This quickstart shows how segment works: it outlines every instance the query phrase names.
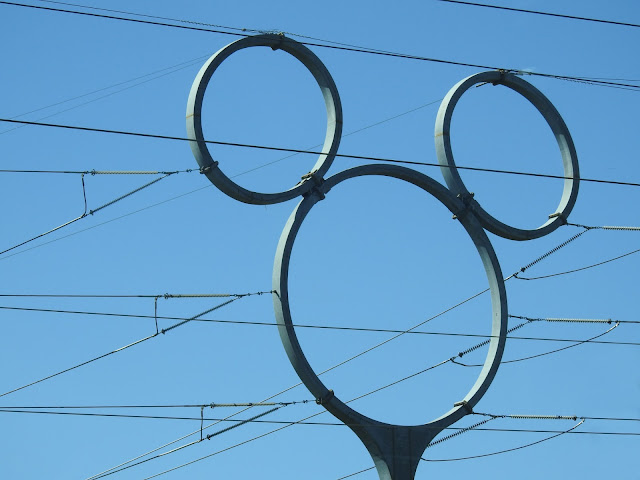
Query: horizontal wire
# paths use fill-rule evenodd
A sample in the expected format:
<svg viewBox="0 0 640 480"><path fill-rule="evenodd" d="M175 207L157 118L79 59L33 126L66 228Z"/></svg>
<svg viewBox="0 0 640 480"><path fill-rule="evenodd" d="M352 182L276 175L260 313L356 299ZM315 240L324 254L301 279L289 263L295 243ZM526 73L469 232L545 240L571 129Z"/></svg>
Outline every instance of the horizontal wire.
<svg viewBox="0 0 640 480"><path fill-rule="evenodd" d="M188 408L208 408L243 407L247 406L258 407L286 406L317 403L315 400L304 400L281 402L250 402L176 405L171 404L159 405L87 405L73 406L69 405L47 406L43 405L35 406L0 406L1 411L6 412L27 413L42 410L38 413L55 413L46 410L58 410L75 409L79 410L92 409L145 409ZM500 417L518 419L531 419L552 420L556 419L573 420L584 418L588 420L609 421L640 422L640 417L624 417L583 416L541 415L527 415L511 414L509 415L494 415ZM136 418L202 420L201 416L187 417L161 416L141 416ZM309 422L310 425L349 425L340 422L336 423ZM292 423L284 421L260 421L259 423ZM218 418L205 418L204 420L213 421L222 420ZM235 422L243 421L238 419L230 419L222 421ZM481 413L473 412L482 415L491 415ZM104 415L100 413L91 415ZM124 418L130 418L126 414Z"/></svg>
<svg viewBox="0 0 640 480"><path fill-rule="evenodd" d="M39 411L27 410L22 411L0 407L0 412L5 413L18 413L42 415L60 415L132 419L172 420L195 421L201 421L203 417L197 416L189 417L167 416L149 416L137 415L72 412ZM312 426L348 427L357 425L346 424L339 422L309 422L311 421L298 422L290 420L261 420L257 419L248 421L241 419L213 418L204 417L204 421L215 421L239 423L272 424L278 425L285 424ZM511 433L558 433L558 430L534 429L500 428L477 428L474 430L481 431ZM640 436L640 432L585 431L576 433L591 435ZM639 422L640 418L620 418L598 417L577 417L595 421L624 421ZM448 427L443 430L458 431L464 427Z"/></svg>
<svg viewBox="0 0 640 480"><path fill-rule="evenodd" d="M424 335L449 336L460 337L483 338L498 338L492 335L448 332L433 332L412 330L408 332L398 329L389 329L323 325L301 324L292 324L296 328L304 328L330 330L396 334L401 333ZM135 314L97 312L20 307L0 306L0 310L30 311L46 313L74 314L85 315L148 319L169 320L187 320L189 317L162 316ZM190 321L209 323L216 323L236 325L248 325L277 327L276 323L270 322L231 320L197 318ZM563 342L580 342L580 339L511 336L507 338L518 340L529 340ZM640 324L640 321L618 320L596 321L600 323ZM612 342L604 341L595 343L621 345L640 345L640 343L626 342ZM510 317L524 319L533 321L546 319L539 319L510 315Z"/></svg>
<svg viewBox="0 0 640 480"><path fill-rule="evenodd" d="M77 126L1 118L0 121L4 122L63 129L131 136L146 138L193 142L193 140L186 137L164 135L147 133ZM318 151L251 144L208 140L203 140L202 143L227 146L293 153L320 155L326 154ZM570 177L557 175L477 167L472 167L456 165L447 167L456 169L491 173L495 173L555 179L574 179ZM336 157L358 160L362 160L435 167L444 167L438 163L413 161L360 155L352 155L336 153ZM588 182L617 185L640 187L640 182L628 182L587 178L580 178L580 182Z"/></svg>
<svg viewBox="0 0 640 480"><path fill-rule="evenodd" d="M271 291L258 291L260 292L238 293L197 293L175 294L168 293L160 294L12 294L0 293L0 297L21 298L118 298L122 299L127 298L148 298L146 299L161 298L167 299L174 298L215 298L240 297L260 295L274 293Z"/></svg>
<svg viewBox="0 0 640 480"><path fill-rule="evenodd" d="M165 175L181 173L199 172L199 169L189 169L174 171L111 171L89 170L81 171L59 170L29 170L7 169L0 169L0 173L25 173L48 174L71 174L94 175L158 175L162 174Z"/></svg>
<svg viewBox="0 0 640 480"><path fill-rule="evenodd" d="M304 45L350 52L384 56L388 57L429 62L491 70L501 70L561 80L579 82L591 85L638 90L640 86L616 82L599 80L591 78L569 76L536 72L521 72L517 69L507 69L499 67L448 60L401 53L363 47L351 46L337 42L322 41L327 43L299 42ZM64 13L100 18L175 28L186 30L192 30L241 37L251 36L247 33L232 32L218 29L204 28L192 25L184 25L116 16L49 7L31 5L14 2L0 1L0 4ZM248 30L255 33L262 31ZM140 15L131 13L128 15ZM228 27L220 27L229 29Z"/></svg>
<svg viewBox="0 0 640 480"><path fill-rule="evenodd" d="M444 314L489 291L489 288L478 293L447 309L433 316L421 323L383 342L377 344L317 374L322 375L327 372L339 367L395 339ZM187 466L261 438L289 427L297 422L288 424L247 440L191 461L161 472L150 477L147 477L143 480L148 480L165 474ZM203 430L202 426L201 429L190 433L168 443L140 455L106 471L108 472L137 460L188 437ZM302 382L299 382L274 394L262 401L268 401L302 384ZM298 420L302 422L314 417L323 413L323 411ZM227 418L230 418L245 411L252 407L248 407ZM553 251L544 255L543 258L548 257ZM209 428L217 423L213 423L203 429ZM513 274L505 279L505 281L513 277ZM93 476L86 480L91 480L97 477ZM366 394L356 398L363 398ZM439 366L440 364L425 370ZM536 263L542 259L537 259ZM554 251L558 251L557 247ZM450 360L446 360L443 364Z"/></svg>
<svg viewBox="0 0 640 480"><path fill-rule="evenodd" d="M640 24L636 24L623 22L600 19L577 16L539 11L515 8L503 6L493 5L457 0L438 0L438 1L455 4L488 8L514 12L533 14L568 19L585 21L621 26L640 28Z"/></svg>
<svg viewBox="0 0 640 480"><path fill-rule="evenodd" d="M147 408L154 409L183 408L225 408L240 407L285 406L315 402L315 400L299 400L301 401L278 402L247 402L219 403L215 402L206 404L166 404L144 405L94 405L72 406L68 405L48 406L0 406L0 408L9 409L143 409Z"/></svg>

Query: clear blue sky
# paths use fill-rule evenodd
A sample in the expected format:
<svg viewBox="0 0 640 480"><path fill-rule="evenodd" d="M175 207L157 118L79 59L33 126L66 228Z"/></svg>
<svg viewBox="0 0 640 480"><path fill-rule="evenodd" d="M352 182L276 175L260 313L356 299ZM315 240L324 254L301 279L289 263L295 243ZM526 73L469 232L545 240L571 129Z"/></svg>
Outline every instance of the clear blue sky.
<svg viewBox="0 0 640 480"><path fill-rule="evenodd" d="M176 174L45 237L0 255L0 295L147 295L270 292L274 253L282 228L298 200L270 206L245 205L226 197L197 172ZM405 330L486 288L486 278L471 240L443 206L427 194L397 180L366 177L341 184L314 208L303 226L293 252L290 289L295 324ZM259 31L283 31L298 41L317 39L458 62L640 85L639 28L523 14L433 1L201 2L87 0L87 6ZM184 137L186 101L194 78L207 57L238 37L0 4L1 78L0 117ZM202 318L254 323L192 322L96 362L0 398L0 407L186 405L261 401L298 383L275 328L271 295L244 297ZM339 153L436 163L432 131L440 101L455 83L481 69L312 47L331 73L342 97L345 129ZM504 364L476 411L494 414L640 418L640 324L623 323L596 342L526 361ZM0 306L150 316L145 318L1 309L0 394L155 334L153 298L2 297ZM207 139L292 148L315 148L323 140L326 119L320 91L304 68L286 53L259 48L239 52L224 63L206 91L203 122ZM347 427L331 425L295 425L268 435L285 424L254 422L106 478L139 480L222 450L230 449L163 476L168 479L241 478L336 480L374 465L360 441ZM86 479L201 428L199 420L141 419L0 412L0 477ZM617 432L617 436L570 433L520 451L473 460L420 464L416 478L638 478L639 422L588 420L575 432ZM453 116L452 142L458 165L563 175L557 145L542 118L528 102L506 88L485 85L465 93ZM0 157L2 170L184 170L198 167L186 142L0 123ZM582 178L640 183L639 91L523 75L551 100L563 117L575 141ZM638 321L640 253L591 269L544 279L506 282L510 315ZM80 216L84 209L80 174L0 173L2 251ZM346 401L456 355L483 338L439 335L406 335L323 376L323 381ZM470 389L479 370L449 363L354 403L353 408L383 421L404 424L424 423L444 413ZM561 193L562 180L463 171L462 177L486 210L514 226L536 228L554 211ZM211 148L222 169L247 188L276 192L294 185L315 163L313 156L217 146ZM592 226L640 226L640 187L583 182L570 222ZM587 267L638 249L640 232L593 230L525 272L529 278ZM319 372L391 337L391 333L302 328L297 332L312 366ZM474 431L428 449L425 458L448 459L490 453L542 440L552 433ZM516 0L508 6L640 24L640 7L632 0L565 2ZM582 230L565 225L543 239L520 243L489 235L506 277ZM420 331L488 335L491 305L486 294L428 323ZM85 175L87 207L92 210L154 179L157 175ZM606 331L613 325L537 322L514 332L514 336L584 340ZM158 299L157 315L187 319L227 299ZM65 409L70 412L200 418L200 408ZM503 360L519 359L571 345L567 342L509 339ZM484 427L496 429L563 431L577 422L496 419ZM323 410L314 403L289 405L260 420L294 422ZM32 5L178 24L189 24L33 0ZM300 385L271 400L279 402L314 400ZM337 157L327 176L366 162ZM225 418L240 408L204 409L206 418ZM444 184L438 167L411 166ZM466 363L481 363L487 350L481 349L463 358ZM232 418L244 420L270 408L257 406ZM199 439L198 432L153 455ZM454 427L469 426L483 418L467 416ZM210 434L232 425L224 421L204 431ZM351 478L377 480L374 469ZM310 421L337 423L326 412ZM161 329L177 321L160 320Z"/></svg>

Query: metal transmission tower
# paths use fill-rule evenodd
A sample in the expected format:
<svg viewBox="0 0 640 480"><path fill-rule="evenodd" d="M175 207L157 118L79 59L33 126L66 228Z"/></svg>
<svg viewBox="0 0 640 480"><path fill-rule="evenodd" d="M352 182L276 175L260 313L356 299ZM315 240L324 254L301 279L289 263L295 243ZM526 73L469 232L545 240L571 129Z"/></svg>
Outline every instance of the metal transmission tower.
<svg viewBox="0 0 640 480"><path fill-rule="evenodd" d="M508 239L528 240L544 236L564 224L575 203L578 191L579 175L576 152L567 127L552 103L532 85L505 71L489 71L470 76L454 86L443 100L436 119L435 138L437 155L448 189L428 176L408 168L385 164L358 166L324 178L337 153L342 131L342 110L337 88L329 72L317 56L302 44L278 34L267 34L243 38L222 48L207 61L196 77L189 96L187 111L187 130L192 150L202 171L212 183L229 196L244 203L263 205L278 203L303 196L286 223L276 251L273 274L273 302L281 339L290 361L301 380L322 406L354 431L372 456L381 480L412 480L424 450L440 432L471 412L487 390L495 376L505 347L508 314L505 286L499 263L484 229ZM338 398L319 378L304 355L293 326L288 293L288 276L291 251L300 227L313 206L339 184L360 176L388 176L413 184L431 195L447 207L464 227L474 243L482 260L490 287L492 310L492 335L484 365L473 387L452 409L440 417L422 425L403 426L384 423L360 414ZM327 113L327 132L319 158L310 173L302 176L302 181L287 191L276 193L263 193L247 190L227 177L212 158L203 135L200 115L205 91L209 81L220 64L233 53L243 48L264 46L283 50L300 61L313 75L323 95ZM555 213L542 226L530 230L518 229L500 222L485 211L466 188L457 171L452 152L449 135L452 113L461 95L473 85L486 82L503 85L521 94L539 110L553 131L562 155L565 179L563 194Z"/></svg>

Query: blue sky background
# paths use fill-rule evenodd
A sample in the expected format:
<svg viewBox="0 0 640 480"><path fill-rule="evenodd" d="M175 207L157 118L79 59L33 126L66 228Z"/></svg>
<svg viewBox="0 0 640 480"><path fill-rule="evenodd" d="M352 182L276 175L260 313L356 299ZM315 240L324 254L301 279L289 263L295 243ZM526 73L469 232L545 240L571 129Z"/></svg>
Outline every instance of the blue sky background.
<svg viewBox="0 0 640 480"><path fill-rule="evenodd" d="M52 234L0 255L1 295L147 295L270 292L273 260L280 233L297 200L270 206L245 205L227 197L197 172L177 174ZM312 209L293 248L290 288L294 320L297 324L405 330L485 289L487 280L471 240L441 204L416 188L392 179L364 178L344 182ZM638 28L539 16L431 1L221 2L86 1L84 5L239 28L279 31L365 47L473 64L639 84ZM0 5L1 117L184 137L186 100L194 78L207 57L236 38L226 35ZM298 383L275 329L271 295L245 297L202 318L262 324L193 322L83 367L0 398L1 407L195 404L258 402ZM340 153L436 163L432 131L440 101L455 83L480 69L311 47L331 72L342 98L344 125ZM636 344L588 344L531 360L503 365L476 411L491 413L640 418L639 325L625 322L598 340ZM260 48L235 53L216 73L205 95L203 122L207 139L312 150L323 140L326 119L321 95L310 74L287 53ZM295 425L268 435L285 424L251 423L106 478L143 479L224 449L228 450L168 474L164 478L259 478L336 480L374 465L358 438L344 425ZM0 471L3 478L87 478L201 428L199 420L140 419L16 413L1 412ZM0 394L155 334L154 319L0 309L2 330ZM571 434L514 452L468 461L421 463L415 478L584 478L638 478L638 421L587 420L576 432L615 432L619 435ZM543 119L528 102L507 88L488 85L467 91L453 114L452 143L458 165L562 175L559 151ZM187 143L3 123L0 127L1 170L184 170L198 167ZM640 183L637 90L604 87L524 75L549 98L562 115L574 138L583 178ZM639 253L595 268L536 281L507 281L510 315L637 321ZM81 215L84 207L80 174L0 173L2 251ZM323 381L342 399L352 398L426 368L480 342L481 338L434 335L406 335L323 376ZM478 369L447 364L352 404L356 410L384 421L405 424L425 423L448 410L474 383ZM559 202L563 180L463 171L462 178L485 209L511 225L531 228L542 224ZM222 169L247 188L272 192L291 187L316 161L312 156L218 146L211 148ZM639 187L583 182L570 222L587 225L640 226ZM525 272L531 278L585 267L638 249L639 232L593 230ZM319 372L390 337L391 333L298 328L299 339L313 367ZM0 306L154 316L154 298L43 298L2 296ZM547 438L550 433L474 431L428 449L425 458L451 459L513 448ZM544 0L508 2L514 7L640 24L638 2L554 2ZM506 277L582 230L566 225L544 238L527 242L508 241L489 234ZM490 330L490 301L486 294L428 323L420 331L487 335ZM94 209L158 176L85 175L88 209ZM515 336L584 340L609 330L610 325L538 322L514 332ZM158 299L158 316L192 317L226 299ZM508 340L504 361L564 348L568 342ZM200 417L199 407L157 409L65 409L71 412ZM486 428L563 431L578 422L498 419ZM260 420L293 422L322 411L314 402L287 406ZM301 385L271 400L279 402L314 400ZM142 18L33 0L30 5ZM337 158L326 176L366 162ZM240 408L204 409L206 418L224 418ZM413 166L418 170L444 183L438 167ZM257 406L232 418L244 420L270 408ZM479 349L463 361L482 364L486 350ZM483 418L467 416L454 427L467 427ZM156 454L199 439L199 433L162 450ZM224 421L204 431L213 434L231 425ZM336 423L326 412L311 421ZM372 469L352 478L377 479ZM161 329L176 322L161 319Z"/></svg>

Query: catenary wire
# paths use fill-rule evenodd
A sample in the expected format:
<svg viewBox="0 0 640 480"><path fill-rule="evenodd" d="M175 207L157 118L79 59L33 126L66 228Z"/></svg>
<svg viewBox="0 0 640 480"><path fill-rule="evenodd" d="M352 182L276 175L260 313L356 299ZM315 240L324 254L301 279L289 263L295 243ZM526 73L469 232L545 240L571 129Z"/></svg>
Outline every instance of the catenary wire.
<svg viewBox="0 0 640 480"><path fill-rule="evenodd" d="M156 76L138 83L97 98L47 116L40 119L49 118L54 115L65 112L121 92L129 89L163 77L189 67L209 57L212 54L207 54L172 66L163 68L134 78L104 87L60 101L19 114L12 117L14 119L22 117L77 100L108 90L156 75ZM6 133L10 130L0 132L0 134Z"/></svg>
<svg viewBox="0 0 640 480"><path fill-rule="evenodd" d="M537 358L548 355L553 354L588 343L609 333L619 326L621 324L617 323L604 332L585 340L577 342L571 345L538 354L509 360L503 360L499 363L503 364L514 363ZM454 364L467 367L482 367L484 364L467 364L460 362L456 360L451 360Z"/></svg>
<svg viewBox="0 0 640 480"><path fill-rule="evenodd" d="M530 277L516 276L520 280L537 280L549 278L564 275L586 270L606 264L634 254L640 252L640 249L634 250L607 260L579 268L557 273L541 276L534 277Z"/></svg>
<svg viewBox="0 0 640 480"><path fill-rule="evenodd" d="M478 293L411 328L369 348L364 351L321 372L317 375L322 375L351 361L375 349L436 318L481 295L490 289L486 289ZM289 424L261 435L235 445L173 468L162 472L146 479L161 475L204 459L230 449L244 444L275 432L292 425ZM140 455L106 471L108 472L123 465L129 464L132 462L166 447L199 432L202 432L203 426L201 429L190 433L168 443ZM274 394L261 401L268 401L301 385L303 382L299 382ZM534 265L543 259L546 258L559 249L558 247L532 262L530 265ZM230 418L245 411L252 407L248 407L227 418ZM301 419L301 421L307 420L321 413L320 413ZM203 429L209 428L217 423L213 423ZM507 280L513 277L512 275L504 279ZM560 248L567 243L566 241Z"/></svg>
<svg viewBox="0 0 640 480"><path fill-rule="evenodd" d="M6 306L0 306L0 310L29 311L47 313L72 314L98 316L167 320L186 320L186 317L165 316L134 314L67 310ZM293 324L294 328L300 328L361 332L397 334L405 330L345 326L300 324ZM277 323L269 322L214 319L198 318L190 321L208 323L216 323L236 325L277 327ZM466 333L440 332L414 330L405 333L417 335L448 336L478 338L494 338L490 335ZM563 342L580 342L583 340L573 339L534 337L508 336L512 340L521 340ZM640 343L628 342L598 341L591 341L589 343L619 345L640 346ZM631 324L640 324L640 321L626 320L611 320L610 323ZM510 316L514 318L529 319L526 317ZM543 319L531 319L535 320L545 320Z"/></svg>
<svg viewBox="0 0 640 480"><path fill-rule="evenodd" d="M22 242L14 245L0 252L1 255L59 230L87 217L93 215L99 211L112 205L153 185L158 182L174 174L172 173L168 173L151 181L96 208L88 211L87 210L86 192L84 180L84 175L82 175L82 182L84 201L84 212L79 216L63 224Z"/></svg>
<svg viewBox="0 0 640 480"><path fill-rule="evenodd" d="M486 454L464 457L444 459L429 459L421 458L421 460L429 462L434 462L457 461L481 458L510 452L522 449L536 445L546 441L551 440L567 433L569 433L581 426L585 421L583 418L577 424L570 428L557 434L551 436L534 442L517 447L503 450Z"/></svg>
<svg viewBox="0 0 640 480"><path fill-rule="evenodd" d="M105 358L145 342L154 338L160 334L164 334L206 314L221 308L245 297L235 297L194 316L194 317L184 320L159 331L158 330L153 334L135 341L124 346L65 369L5 392L0 395L2 397L27 388L66 373L94 362Z"/></svg>
<svg viewBox="0 0 640 480"><path fill-rule="evenodd" d="M67 129L90 132L122 135L138 137L191 142L191 139L184 137L137 132L57 124L0 118L4 122L55 128ZM231 142L208 140L203 140L204 143L218 145L293 153L322 155L323 152L310 150ZM574 177L538 173L464 166L458 165L452 168L464 170L525 176L555 179L570 179ZM430 162L425 162L359 155L353 155L336 153L336 157L351 159L414 165L437 167L441 168L441 164ZM588 178L580 178L580 182L589 182L640 187L640 183Z"/></svg>
<svg viewBox="0 0 640 480"><path fill-rule="evenodd" d="M72 106L38 118L39 122L67 112L126 91L136 87L158 79L198 64L210 55L206 56L176 65L176 68L170 71L125 87L88 100ZM39 111L76 100L124 84L161 72L168 69L162 69L162 70L134 78L134 79L103 88L65 100L21 114L11 117L14 119ZM18 126L1 131L0 135L14 131L27 125L16 125ZM183 63L188 63L182 67Z"/></svg>
<svg viewBox="0 0 640 480"><path fill-rule="evenodd" d="M640 24L635 24L631 23L608 20L561 14L548 12L529 10L503 6L493 5L457 0L437 0L443 2L462 5L495 9L514 12L533 14L568 19L585 21L606 24L621 26L640 28Z"/></svg>
<svg viewBox="0 0 640 480"><path fill-rule="evenodd" d="M143 415L125 414L118 414L54 411L40 411L30 407L8 407L0 406L0 413L18 413L42 415L61 415L106 418L139 419L162 420L195 421L201 421L203 417L198 416L193 416L189 417L183 416ZM249 419L232 419L204 417L206 421L218 421L222 422L266 424L276 425L295 423L296 425L315 426L324 426L347 427L351 425L339 422L296 422L292 420L267 420L257 419L246 421ZM477 428L476 431L491 431L509 433L558 433L558 431L548 430L514 429L490 428ZM635 436L640 436L640 432L587 431L578 433L592 435ZM579 416L588 420L603 421L640 422L640 418L591 417L585 417ZM456 431L462 429L462 427L449 427L444 430ZM41 407L44 408L62 408L60 407Z"/></svg>
<svg viewBox="0 0 640 480"><path fill-rule="evenodd" d="M305 45L357 53L361 53L413 60L491 70L502 70L519 73L519 70L508 69L492 66L448 60L368 48L342 45L337 42L325 43L307 42L301 42ZM129 22L167 27L228 35L239 37L250 36L246 33L242 33L217 29L205 28L192 25L181 25L140 19L130 18L64 9L25 4L14 2L0 1L0 4L64 13ZM609 81L595 80L586 78L536 72L526 72L526 74L555 79L585 83L585 84L627 89L636 91L640 90L640 86Z"/></svg>

